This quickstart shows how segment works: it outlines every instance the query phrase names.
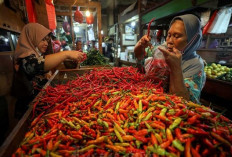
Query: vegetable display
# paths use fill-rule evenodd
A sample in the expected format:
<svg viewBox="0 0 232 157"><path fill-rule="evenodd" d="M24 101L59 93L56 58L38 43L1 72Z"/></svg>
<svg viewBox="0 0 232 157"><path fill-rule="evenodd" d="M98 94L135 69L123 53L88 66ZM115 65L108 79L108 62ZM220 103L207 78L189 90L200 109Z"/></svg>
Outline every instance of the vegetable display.
<svg viewBox="0 0 232 157"><path fill-rule="evenodd" d="M18 149L12 156L50 156L54 157L69 156L169 156L173 157L180 156L228 156L232 155L232 125L231 121L222 115L211 110L210 108L193 103L176 96L163 93L163 89L158 85L153 84L151 80L146 80L144 75L137 72L135 68L129 67L122 68L102 69L96 69L82 76L78 76L76 80L71 81L66 84L49 87L44 90L44 95L38 98L34 105L33 113L40 111L38 116L34 119L29 130L26 134Z"/></svg>
<svg viewBox="0 0 232 157"><path fill-rule="evenodd" d="M107 65L108 63L107 61L101 53L100 55L100 53L97 49L93 48L87 52L87 58L88 59L84 60L85 61L81 63L82 66L91 65Z"/></svg>
<svg viewBox="0 0 232 157"><path fill-rule="evenodd" d="M224 66L220 64L213 63L210 65L205 66L204 70L208 78L216 79L220 79L221 80L231 82L232 80L230 79L232 79L231 75L232 71L232 68L230 68L226 66Z"/></svg>

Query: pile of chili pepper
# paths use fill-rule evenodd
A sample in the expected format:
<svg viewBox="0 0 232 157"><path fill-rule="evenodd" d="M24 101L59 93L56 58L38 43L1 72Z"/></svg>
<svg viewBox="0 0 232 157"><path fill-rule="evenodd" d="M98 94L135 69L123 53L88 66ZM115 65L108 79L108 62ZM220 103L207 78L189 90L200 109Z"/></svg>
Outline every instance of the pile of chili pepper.
<svg viewBox="0 0 232 157"><path fill-rule="evenodd" d="M118 70L115 74L111 71L111 75L117 75L117 80L112 81L112 85L106 85L104 89L102 84L109 83L108 78L103 75L110 71L115 69L95 70L64 85L59 85L55 87L50 87L44 92L47 92L44 99L52 98L55 103L48 101L46 105L50 106L47 112L42 112L32 121L30 129L26 134L24 139L17 150L12 156L22 156L26 155L37 156L50 156L54 157L69 156L122 156L126 155L145 156L169 156L173 157L180 156L228 156L232 155L232 122L221 114L214 112L210 108L196 104L173 95L164 94L161 88L157 88L148 81L143 80L143 76L131 68L115 68ZM86 89L91 88L81 96L73 94L82 88ZM45 100L36 102L36 105L39 110L44 106ZM101 83L92 79L97 77L102 83L94 86L94 83ZM71 94L65 97L68 90ZM83 87L77 87L83 83ZM131 86L126 84L132 82ZM136 89L135 84L138 86Z"/></svg>

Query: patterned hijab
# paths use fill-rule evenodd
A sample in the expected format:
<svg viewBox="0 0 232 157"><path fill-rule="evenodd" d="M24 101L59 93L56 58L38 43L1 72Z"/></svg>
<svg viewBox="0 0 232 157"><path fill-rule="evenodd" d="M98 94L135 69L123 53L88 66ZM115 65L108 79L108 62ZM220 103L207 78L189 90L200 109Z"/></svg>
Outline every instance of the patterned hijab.
<svg viewBox="0 0 232 157"><path fill-rule="evenodd" d="M19 58L23 58L28 56L32 54L35 54L38 58L39 54L39 51L38 53L37 47L42 39L48 35L51 31L42 25L37 23L30 23L26 25L25 25L20 35L17 46L16 45L15 56L15 61Z"/></svg>
<svg viewBox="0 0 232 157"><path fill-rule="evenodd" d="M200 22L198 18L194 15L190 14L185 14L187 15L178 16L174 17L171 22L170 25L171 26L172 25L174 21L178 19L183 21L187 36L188 43L186 47L184 48L182 58L182 69L184 77L184 78L193 76L193 75L198 73L198 72L204 68L203 60L202 59L196 52L201 43L202 38L202 34Z"/></svg>

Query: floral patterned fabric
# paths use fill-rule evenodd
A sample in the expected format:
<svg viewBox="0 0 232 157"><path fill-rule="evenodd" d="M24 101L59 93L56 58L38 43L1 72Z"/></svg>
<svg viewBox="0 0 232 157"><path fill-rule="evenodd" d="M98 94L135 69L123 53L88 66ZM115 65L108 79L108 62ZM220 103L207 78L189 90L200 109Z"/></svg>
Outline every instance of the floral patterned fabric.
<svg viewBox="0 0 232 157"><path fill-rule="evenodd" d="M44 56L36 57L35 54L33 54L24 58L18 58L18 60L17 62L19 66L19 70L22 70L26 75L28 79L28 80L32 82L34 91L32 92L34 93L31 94L36 95L39 91L45 84L48 80L46 78L44 74L48 72L45 72L44 69L44 64L45 60Z"/></svg>
<svg viewBox="0 0 232 157"><path fill-rule="evenodd" d="M193 102L200 104L200 100L199 102L201 91L204 86L206 78L204 71L200 71L200 72L194 75L190 78L186 78L184 79L185 85L187 88L190 94L190 100Z"/></svg>

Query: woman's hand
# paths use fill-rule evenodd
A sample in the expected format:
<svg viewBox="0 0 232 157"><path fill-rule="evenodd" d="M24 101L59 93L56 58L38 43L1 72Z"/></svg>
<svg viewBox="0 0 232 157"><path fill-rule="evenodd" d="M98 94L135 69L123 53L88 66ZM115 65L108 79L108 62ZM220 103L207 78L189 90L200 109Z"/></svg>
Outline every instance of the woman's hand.
<svg viewBox="0 0 232 157"><path fill-rule="evenodd" d="M75 60L79 62L81 62L83 60L85 53L78 51L66 51L67 59L70 59Z"/></svg>
<svg viewBox="0 0 232 157"><path fill-rule="evenodd" d="M150 43L151 38L150 36L144 35L137 43L135 46L134 50L135 56L138 60L140 60L144 58L145 52L145 48L152 45Z"/></svg>
<svg viewBox="0 0 232 157"><path fill-rule="evenodd" d="M171 52L165 49L158 47L158 48L163 54L165 58L166 62L169 66L171 70L171 71L175 71L176 70L181 69L181 65L182 55L180 51L178 49L174 48L173 47L173 51Z"/></svg>
<svg viewBox="0 0 232 157"><path fill-rule="evenodd" d="M170 68L170 77L169 92L175 94L184 98L187 100L189 100L190 99L190 95L184 83L184 78L183 76L181 64L182 56L181 52L177 49L175 48L174 47L172 52L169 51L161 48L158 49L162 52L163 52L165 59Z"/></svg>

